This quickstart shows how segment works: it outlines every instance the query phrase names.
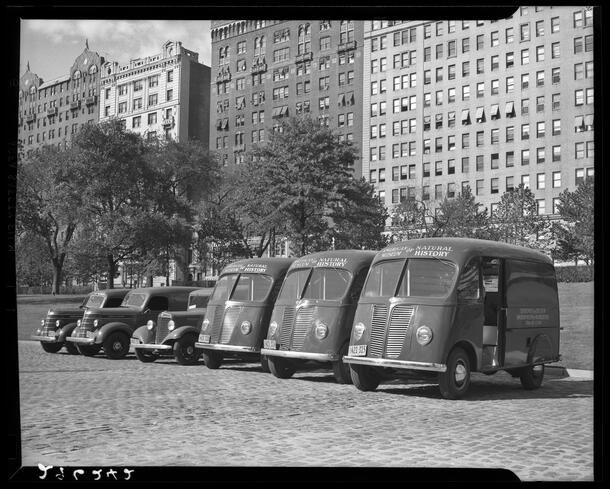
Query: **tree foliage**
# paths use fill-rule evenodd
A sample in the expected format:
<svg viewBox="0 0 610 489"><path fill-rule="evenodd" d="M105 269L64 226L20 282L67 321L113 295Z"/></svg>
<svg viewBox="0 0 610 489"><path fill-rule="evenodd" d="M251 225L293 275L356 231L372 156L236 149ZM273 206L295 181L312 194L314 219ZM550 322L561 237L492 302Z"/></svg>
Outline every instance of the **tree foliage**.
<svg viewBox="0 0 610 489"><path fill-rule="evenodd" d="M471 192L470 187L466 187L456 198L449 199L445 197L438 207L438 211L434 216L435 226L434 224L435 236L477 238L482 239L486 239L490 237L489 226L489 218L487 209L481 204L475 201L475 197Z"/></svg>

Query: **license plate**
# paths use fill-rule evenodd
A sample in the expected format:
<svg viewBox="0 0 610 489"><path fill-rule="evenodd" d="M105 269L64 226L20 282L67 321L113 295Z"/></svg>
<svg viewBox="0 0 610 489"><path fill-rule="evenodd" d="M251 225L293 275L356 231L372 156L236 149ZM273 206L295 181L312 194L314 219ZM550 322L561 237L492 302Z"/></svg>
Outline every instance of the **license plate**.
<svg viewBox="0 0 610 489"><path fill-rule="evenodd" d="M131 344L134 345L139 345L141 343L139 339L133 338L131 338L130 341Z"/></svg>
<svg viewBox="0 0 610 489"><path fill-rule="evenodd" d="M54 339L56 335L55 332L56 331L47 331L46 336L50 337Z"/></svg>
<svg viewBox="0 0 610 489"><path fill-rule="evenodd" d="M366 350L367 344L362 344L364 345L351 345L349 348L349 355L352 356L365 356L366 354Z"/></svg>
<svg viewBox="0 0 610 489"><path fill-rule="evenodd" d="M264 339L264 347L265 349L276 350L276 341L272 339Z"/></svg>
<svg viewBox="0 0 610 489"><path fill-rule="evenodd" d="M202 334L199 337L199 342L204 343L210 343L211 337L210 335Z"/></svg>
<svg viewBox="0 0 610 489"><path fill-rule="evenodd" d="M89 338L94 338L96 333L95 331L87 331L86 333L86 337Z"/></svg>

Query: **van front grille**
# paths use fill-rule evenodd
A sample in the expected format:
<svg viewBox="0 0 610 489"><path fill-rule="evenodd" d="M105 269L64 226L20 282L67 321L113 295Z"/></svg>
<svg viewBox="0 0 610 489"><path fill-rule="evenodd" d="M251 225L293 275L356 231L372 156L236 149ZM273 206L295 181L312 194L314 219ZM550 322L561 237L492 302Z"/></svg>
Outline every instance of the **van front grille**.
<svg viewBox="0 0 610 489"><path fill-rule="evenodd" d="M303 345L306 336L309 330L314 311L314 307L304 307L299 309L296 318L294 329L292 335L292 339L291 350L300 351Z"/></svg>
<svg viewBox="0 0 610 489"><path fill-rule="evenodd" d="M218 343L219 338L222 325L221 321L224 311L224 306L216 306L213 311L212 315L211 334L210 332L211 340L210 338L211 343Z"/></svg>
<svg viewBox="0 0 610 489"><path fill-rule="evenodd" d="M292 334L293 324L295 316L295 307L285 307L282 322L280 336L280 350L290 350L290 341Z"/></svg>
<svg viewBox="0 0 610 489"><path fill-rule="evenodd" d="M414 313L415 308L411 306L398 305L392 309L388 331L386 347L386 354L387 358L395 358L400 355L406 336L411 337L408 334L409 329ZM408 350L410 345L410 341L406 346Z"/></svg>
<svg viewBox="0 0 610 489"><path fill-rule="evenodd" d="M385 342L385 329L387 321L388 311L388 306L375 304L372 308L371 331L368 356L378 358L382 356Z"/></svg>
<svg viewBox="0 0 610 489"><path fill-rule="evenodd" d="M234 329L236 325L241 309L241 307L231 307L226 310L222 324L222 329L220 337L219 343L224 344L229 343Z"/></svg>

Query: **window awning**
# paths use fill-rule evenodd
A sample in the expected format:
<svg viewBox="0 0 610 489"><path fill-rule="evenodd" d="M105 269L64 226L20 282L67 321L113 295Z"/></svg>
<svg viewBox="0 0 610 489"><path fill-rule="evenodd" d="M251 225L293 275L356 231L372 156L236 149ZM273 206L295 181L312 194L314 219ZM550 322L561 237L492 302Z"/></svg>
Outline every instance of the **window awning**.
<svg viewBox="0 0 610 489"><path fill-rule="evenodd" d="M480 119L484 117L484 108L482 107L478 107L476 110L476 119Z"/></svg>
<svg viewBox="0 0 610 489"><path fill-rule="evenodd" d="M436 114L435 119L437 121L442 121L443 119L443 114Z"/></svg>
<svg viewBox="0 0 610 489"><path fill-rule="evenodd" d="M448 115L448 120L454 120L455 118L455 112L449 112Z"/></svg>
<svg viewBox="0 0 610 489"><path fill-rule="evenodd" d="M224 129L228 128L228 118L222 121L222 129Z"/></svg>
<svg viewBox="0 0 610 489"><path fill-rule="evenodd" d="M348 99L348 104L350 105L354 105L355 103L355 99L354 94L353 92L349 94Z"/></svg>
<svg viewBox="0 0 610 489"><path fill-rule="evenodd" d="M587 126L593 126L594 122L594 114L584 115L584 124Z"/></svg>
<svg viewBox="0 0 610 489"><path fill-rule="evenodd" d="M461 121L463 122L467 121L471 118L470 117L469 109L464 109L462 110Z"/></svg>
<svg viewBox="0 0 610 489"><path fill-rule="evenodd" d="M491 107L491 116L494 117L498 117L500 116L499 105L497 104L493 104Z"/></svg>
<svg viewBox="0 0 610 489"><path fill-rule="evenodd" d="M345 94L341 94L339 97L338 104L340 106L344 106L346 102L346 99Z"/></svg>
<svg viewBox="0 0 610 489"><path fill-rule="evenodd" d="M216 127L217 129L221 129L222 127L223 121L220 119L219 118L216 122Z"/></svg>
<svg viewBox="0 0 610 489"><path fill-rule="evenodd" d="M273 107L272 116L274 118L279 117L280 113L281 107L275 107L274 109Z"/></svg>
<svg viewBox="0 0 610 489"><path fill-rule="evenodd" d="M506 105L505 110L505 114L508 115L513 115L514 113L514 102L507 102Z"/></svg>
<svg viewBox="0 0 610 489"><path fill-rule="evenodd" d="M576 128L580 128L584 126L584 117L582 116L576 116L575 121L575 126Z"/></svg>
<svg viewBox="0 0 610 489"><path fill-rule="evenodd" d="M288 106L283 106L282 108L281 106L280 116L288 116Z"/></svg>

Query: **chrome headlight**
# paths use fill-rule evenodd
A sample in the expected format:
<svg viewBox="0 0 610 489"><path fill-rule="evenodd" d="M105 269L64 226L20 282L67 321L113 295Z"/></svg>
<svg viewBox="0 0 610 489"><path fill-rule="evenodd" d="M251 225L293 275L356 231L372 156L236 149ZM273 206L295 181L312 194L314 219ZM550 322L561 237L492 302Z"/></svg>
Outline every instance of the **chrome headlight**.
<svg viewBox="0 0 610 489"><path fill-rule="evenodd" d="M43 319L41 319L41 325L43 328L45 324L45 320Z"/></svg>
<svg viewBox="0 0 610 489"><path fill-rule="evenodd" d="M77 327L80 327L81 325L82 320L80 319L78 319L76 325L77 323Z"/></svg>
<svg viewBox="0 0 610 489"><path fill-rule="evenodd" d="M418 343L423 346L424 345L428 344L432 339L432 332L430 328L424 325L422 325L417 329L416 334L416 338Z"/></svg>
<svg viewBox="0 0 610 489"><path fill-rule="evenodd" d="M246 320L241 323L240 328L242 334L246 335L250 333L252 329L252 327L251 322Z"/></svg>
<svg viewBox="0 0 610 489"><path fill-rule="evenodd" d="M146 326L148 330L152 330L154 326L154 322L152 320L148 320Z"/></svg>
<svg viewBox="0 0 610 489"><path fill-rule="evenodd" d="M56 320L55 324L57 328L59 328L61 323L60 320Z"/></svg>
<svg viewBox="0 0 610 489"><path fill-rule="evenodd" d="M268 332L268 336L273 336L276 332L278 327L278 323L276 321L272 321L269 326Z"/></svg>
<svg viewBox="0 0 610 489"><path fill-rule="evenodd" d="M93 325L96 329L97 328L99 323L98 319L96 319L93 321Z"/></svg>
<svg viewBox="0 0 610 489"><path fill-rule="evenodd" d="M168 329L169 331L173 331L175 327L175 323L174 320L170 320L168 323Z"/></svg>
<svg viewBox="0 0 610 489"><path fill-rule="evenodd" d="M205 318L202 323L202 330L206 330L208 327L210 323L210 320L207 318Z"/></svg>
<svg viewBox="0 0 610 489"><path fill-rule="evenodd" d="M320 320L316 320L314 324L314 331L316 338L320 340L325 338L327 336L328 332L328 327Z"/></svg>
<svg viewBox="0 0 610 489"><path fill-rule="evenodd" d="M362 337L366 328L364 324L361 321L354 326L353 335L355 340L359 341Z"/></svg>

